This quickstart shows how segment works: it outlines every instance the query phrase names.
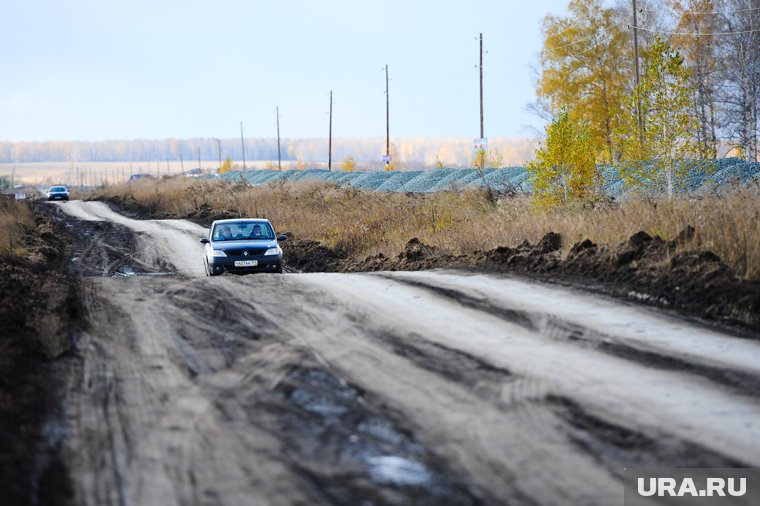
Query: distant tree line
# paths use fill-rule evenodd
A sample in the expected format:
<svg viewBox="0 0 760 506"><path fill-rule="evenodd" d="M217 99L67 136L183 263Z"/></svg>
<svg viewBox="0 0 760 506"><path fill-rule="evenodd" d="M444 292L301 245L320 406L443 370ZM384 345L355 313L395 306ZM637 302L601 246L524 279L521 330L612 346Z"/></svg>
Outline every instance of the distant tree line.
<svg viewBox="0 0 760 506"><path fill-rule="evenodd" d="M243 153L240 139L203 139L193 139L74 141L19 142L0 142L0 163L83 162L143 162L184 160L189 166L200 157L203 161L216 160L220 159L242 160ZM472 138L405 137L392 140L391 153L397 168L421 166L432 167L440 164L451 167L471 165ZM364 168L381 168L385 146L385 138L333 138L333 161L342 161L349 157ZM297 139L286 138L281 141L281 155L283 160L307 165L311 162L324 163L328 158L328 139L317 138ZM499 165L518 165L530 159L536 140L528 138L493 138L490 143L491 161ZM247 138L245 142L245 156L247 160L278 160L277 139Z"/></svg>

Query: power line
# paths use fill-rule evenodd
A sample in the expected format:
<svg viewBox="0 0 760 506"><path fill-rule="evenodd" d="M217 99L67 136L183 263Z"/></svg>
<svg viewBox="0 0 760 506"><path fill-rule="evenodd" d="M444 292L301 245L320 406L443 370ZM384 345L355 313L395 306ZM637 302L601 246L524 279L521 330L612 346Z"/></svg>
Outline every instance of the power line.
<svg viewBox="0 0 760 506"><path fill-rule="evenodd" d="M594 38L597 34L596 33L582 39L580 39L571 43L565 44L565 45L554 48L556 50L562 49L568 47L581 43Z"/></svg>
<svg viewBox="0 0 760 506"><path fill-rule="evenodd" d="M622 33L622 30L617 29L610 35L609 39L601 41L585 49L575 53L563 56L563 58L574 58L582 55L596 49L601 46L605 46L609 45L612 40L618 35ZM552 51L555 51L562 48L562 47L559 48L552 48ZM568 46L563 46L564 47Z"/></svg>
<svg viewBox="0 0 760 506"><path fill-rule="evenodd" d="M756 11L760 10L760 8L750 8L746 9L740 9L732 11L695 11L686 9L680 12L684 13L703 15L703 14L712 15L734 14L738 13ZM659 14L660 11L653 9L648 9L642 8L637 10L640 12L646 12Z"/></svg>
<svg viewBox="0 0 760 506"><path fill-rule="evenodd" d="M740 31L718 32L707 33L693 32L664 31L647 29L636 25L636 29L651 33L657 33L667 35L698 36L723 36L727 35L748 34L753 33L760 32L760 29L756 29Z"/></svg>

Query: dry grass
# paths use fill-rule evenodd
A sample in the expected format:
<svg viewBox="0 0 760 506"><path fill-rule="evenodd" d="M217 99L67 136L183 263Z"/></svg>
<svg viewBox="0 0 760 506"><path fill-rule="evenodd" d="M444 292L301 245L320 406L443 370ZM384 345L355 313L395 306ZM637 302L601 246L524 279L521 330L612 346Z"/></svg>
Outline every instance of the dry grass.
<svg viewBox="0 0 760 506"><path fill-rule="evenodd" d="M34 226L34 217L28 202L8 200L0 200L0 258L6 260L12 258L19 258L25 254L23 238L26 229Z"/></svg>
<svg viewBox="0 0 760 506"><path fill-rule="evenodd" d="M507 198L492 204L481 191L450 192L422 195L362 191L316 182L280 183L256 187L225 182L174 179L161 182L143 182L107 188L97 193L102 196L130 195L143 205L163 214L184 216L204 205L216 210L229 210L242 216L268 217L279 231L292 231L297 237L318 240L343 252L362 256L380 252L395 256L412 236L456 254L489 249L502 245L514 246L526 240L534 243L549 231L561 233L566 251L576 242L588 238L599 244L612 244L621 242L640 230L670 240L689 224L698 232L687 248L714 251L740 276L749 279L760 279L760 197L756 189L737 190L720 196L666 200L638 199L586 209L561 208L548 211L535 210L528 197Z"/></svg>

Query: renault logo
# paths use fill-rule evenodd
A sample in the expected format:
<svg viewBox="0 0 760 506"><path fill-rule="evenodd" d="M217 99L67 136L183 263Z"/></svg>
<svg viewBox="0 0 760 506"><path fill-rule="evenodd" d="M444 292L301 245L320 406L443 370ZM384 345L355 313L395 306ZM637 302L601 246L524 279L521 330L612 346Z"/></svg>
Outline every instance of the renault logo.
<svg viewBox="0 0 760 506"><path fill-rule="evenodd" d="M249 252L248 251L244 251L243 254L244 256L248 256L249 254Z"/></svg>

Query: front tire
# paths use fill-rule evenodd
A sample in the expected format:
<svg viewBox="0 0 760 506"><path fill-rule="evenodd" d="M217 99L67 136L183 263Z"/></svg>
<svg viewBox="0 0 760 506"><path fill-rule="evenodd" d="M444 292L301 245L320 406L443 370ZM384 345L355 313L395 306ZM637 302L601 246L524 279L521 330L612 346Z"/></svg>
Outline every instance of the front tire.
<svg viewBox="0 0 760 506"><path fill-rule="evenodd" d="M216 276L216 275L210 267L208 263L207 259L204 259L204 267L206 275L207 276Z"/></svg>

